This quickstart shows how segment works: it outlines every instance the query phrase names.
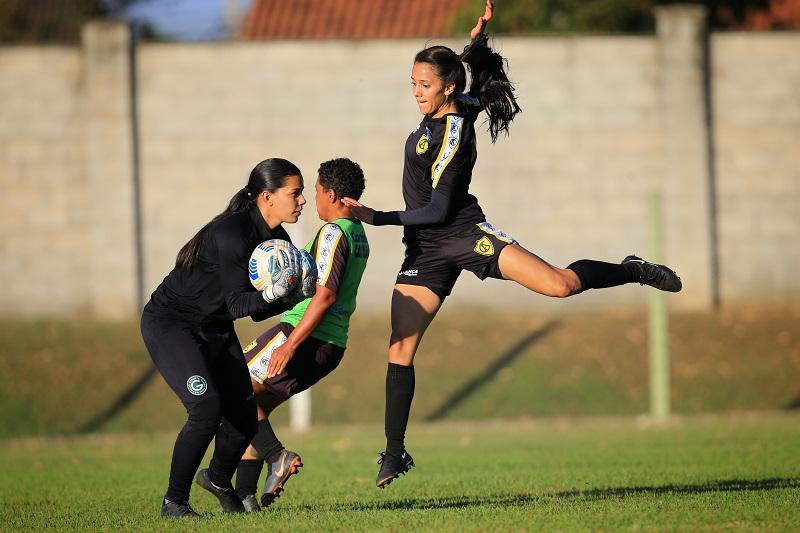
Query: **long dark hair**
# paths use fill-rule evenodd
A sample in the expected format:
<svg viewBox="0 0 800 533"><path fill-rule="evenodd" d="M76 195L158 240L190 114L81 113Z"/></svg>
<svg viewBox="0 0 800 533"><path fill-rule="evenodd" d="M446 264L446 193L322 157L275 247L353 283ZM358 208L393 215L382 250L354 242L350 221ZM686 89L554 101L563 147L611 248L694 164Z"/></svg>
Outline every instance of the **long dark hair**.
<svg viewBox="0 0 800 533"><path fill-rule="evenodd" d="M194 266L201 244L206 233L211 224L232 213L246 209L254 204L259 194L264 191L274 192L284 186L289 176L301 176L301 172L297 166L287 160L279 158L270 158L259 163L251 171L247 185L237 192L231 199L225 210L216 216L196 233L179 251L176 258L176 268L191 271Z"/></svg>
<svg viewBox="0 0 800 533"><path fill-rule="evenodd" d="M414 61L430 64L434 67L445 84L451 83L455 84L455 93L463 92L466 86L466 73L463 62L470 67L471 81L469 94L479 98L488 116L490 137L494 143L501 132L509 134L509 126L515 115L521 111L514 94L515 90L506 73L507 61L488 46L488 37L482 34L464 48L462 54L456 54L452 49L440 45L428 47L416 54Z"/></svg>

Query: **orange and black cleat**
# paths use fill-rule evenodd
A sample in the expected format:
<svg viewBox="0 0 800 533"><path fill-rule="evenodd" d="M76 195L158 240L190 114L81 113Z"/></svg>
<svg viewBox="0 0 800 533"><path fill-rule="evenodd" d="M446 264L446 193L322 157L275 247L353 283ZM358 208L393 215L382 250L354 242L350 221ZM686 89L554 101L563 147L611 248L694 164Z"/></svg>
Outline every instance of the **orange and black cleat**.
<svg viewBox="0 0 800 533"><path fill-rule="evenodd" d="M303 465L301 458L297 453L284 449L281 452L277 460L269 464L270 471L265 483L264 491L261 497L261 505L262 509L267 507L275 501L283 490L283 486L292 475L299 473L299 470Z"/></svg>

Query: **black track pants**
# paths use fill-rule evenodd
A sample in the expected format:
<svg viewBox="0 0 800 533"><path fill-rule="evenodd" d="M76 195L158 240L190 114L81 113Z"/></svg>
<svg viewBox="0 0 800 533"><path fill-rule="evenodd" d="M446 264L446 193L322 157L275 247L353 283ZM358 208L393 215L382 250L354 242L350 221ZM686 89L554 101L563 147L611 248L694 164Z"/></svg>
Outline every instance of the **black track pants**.
<svg viewBox="0 0 800 533"><path fill-rule="evenodd" d="M141 321L142 336L153 361L167 383L178 396L187 410L188 417L175 442L166 498L175 501L188 501L192 480L212 439L215 439L215 448L210 467L210 475L213 482L219 485L229 484L242 454L257 431L256 407L249 375L232 321L198 324L158 316L145 311Z"/></svg>

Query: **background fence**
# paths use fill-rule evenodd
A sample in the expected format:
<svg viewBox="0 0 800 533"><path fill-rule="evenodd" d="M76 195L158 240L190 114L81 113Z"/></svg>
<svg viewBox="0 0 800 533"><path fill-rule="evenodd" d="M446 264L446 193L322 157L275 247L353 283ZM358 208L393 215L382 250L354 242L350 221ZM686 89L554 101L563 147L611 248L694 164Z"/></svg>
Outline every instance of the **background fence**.
<svg viewBox="0 0 800 533"><path fill-rule="evenodd" d="M320 161L346 155L362 164L368 179L364 202L379 209L399 209L403 140L420 120L407 83L412 55L426 43L416 40L298 41L209 44L144 44L132 52L126 25L102 21L85 27L81 46L5 46L0 50L0 273L7 282L0 294L0 313L10 315L67 315L77 313L106 317L131 317L172 265L176 251L202 224L221 211L258 161L273 156L287 157L303 169L309 194ZM675 307L703 309L719 301L791 299L800 294L800 280L794 273L800 258L800 64L798 32L706 34L700 8L674 7L659 10L656 36L604 37L496 38L494 44L508 60L524 112L514 121L511 136L491 145L483 133L472 187L490 221L551 262L562 265L585 256L613 261L647 249L647 194L657 187L664 200L664 259L680 273L687 289L669 299ZM360 306L384 311L402 255L399 227L369 229L373 253L360 296ZM476 280L465 274L452 299L462 304L540 308L557 304L508 283ZM569 303L574 307L641 306L646 294L630 287L612 291L596 291ZM304 243L319 224L311 203L290 233Z"/></svg>

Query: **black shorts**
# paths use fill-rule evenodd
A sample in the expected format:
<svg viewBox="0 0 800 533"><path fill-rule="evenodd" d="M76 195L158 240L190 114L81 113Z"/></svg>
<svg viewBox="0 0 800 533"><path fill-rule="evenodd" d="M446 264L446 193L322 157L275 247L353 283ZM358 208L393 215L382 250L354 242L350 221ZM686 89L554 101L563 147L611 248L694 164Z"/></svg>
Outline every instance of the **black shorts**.
<svg viewBox="0 0 800 533"><path fill-rule="evenodd" d="M282 373L266 380L266 372L273 351L285 342L287 336L293 331L294 327L286 323L281 322L265 332L243 349L251 379L262 384L272 393L285 400L293 395L309 388L331 372L338 366L346 349L310 336L300 345Z"/></svg>
<svg viewBox="0 0 800 533"><path fill-rule="evenodd" d="M487 221L474 226L463 234L438 240L406 242L405 258L395 283L423 286L429 288L442 299L450 294L462 270L467 270L473 273L480 279L491 278L504 279L499 268L498 261L501 250L509 244L517 244L516 240L492 226Z"/></svg>

